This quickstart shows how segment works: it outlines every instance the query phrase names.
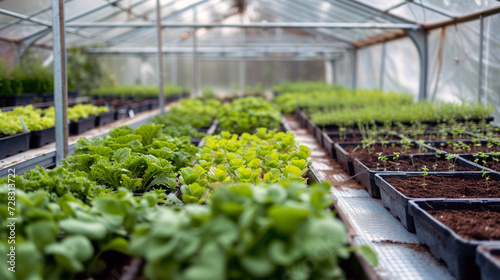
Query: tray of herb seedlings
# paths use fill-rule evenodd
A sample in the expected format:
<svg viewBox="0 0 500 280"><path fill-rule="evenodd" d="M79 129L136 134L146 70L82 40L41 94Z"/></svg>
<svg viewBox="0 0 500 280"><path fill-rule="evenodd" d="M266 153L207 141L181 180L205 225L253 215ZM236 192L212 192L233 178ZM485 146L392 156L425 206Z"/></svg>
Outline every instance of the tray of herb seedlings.
<svg viewBox="0 0 500 280"><path fill-rule="evenodd" d="M399 218L404 227L411 232L415 231L413 219L408 211L408 201L416 199L443 198L454 199L475 198L473 199L496 198L500 197L500 173L490 172L483 170L479 172L464 171L460 172L431 172L427 168L422 168L422 172L402 172L398 174L393 173L389 174L375 174L375 184L379 187L382 203L395 217Z"/></svg>
<svg viewBox="0 0 500 280"><path fill-rule="evenodd" d="M372 197L380 198L380 192L379 188L375 183L375 174L395 173L404 172L420 172L424 171L431 172L479 171L482 170L481 166L452 154L444 154L437 150L434 154L418 154L402 155L398 152L394 152L392 155L385 155L381 152L376 157L367 157L362 161L356 158L353 163L355 174L360 174L356 177L362 186L366 188Z"/></svg>
<svg viewBox="0 0 500 280"><path fill-rule="evenodd" d="M476 154L464 154L459 156L459 157L475 163L475 164L488 171L499 172L500 172L500 152L495 152L487 153L479 152Z"/></svg>
<svg viewBox="0 0 500 280"><path fill-rule="evenodd" d="M361 142L355 142L335 143L334 145L336 152L336 158L346 171L352 176L356 174L354 170L354 160L357 159L362 162L366 160L373 160L377 161L380 153L384 156L393 155L398 152L400 155L423 154L429 153L434 154L435 150L430 147L423 144L408 140L409 139L403 139L399 141L387 141L377 142L373 140L366 139Z"/></svg>
<svg viewBox="0 0 500 280"><path fill-rule="evenodd" d="M476 139L472 140L451 140L429 141L425 141L425 144L434 148L442 151L446 153L463 154L473 154L481 152L485 153L496 152L500 152L500 141L497 139L491 139L485 140Z"/></svg>
<svg viewBox="0 0 500 280"><path fill-rule="evenodd" d="M409 202L409 210L414 219L417 237L420 243L427 245L434 256L445 263L450 272L459 280L474 279L486 279L480 277L480 270L475 261L478 245L499 244L500 240L500 199L482 200L466 200L429 199L427 200L417 200ZM498 279L498 274L492 279Z"/></svg>

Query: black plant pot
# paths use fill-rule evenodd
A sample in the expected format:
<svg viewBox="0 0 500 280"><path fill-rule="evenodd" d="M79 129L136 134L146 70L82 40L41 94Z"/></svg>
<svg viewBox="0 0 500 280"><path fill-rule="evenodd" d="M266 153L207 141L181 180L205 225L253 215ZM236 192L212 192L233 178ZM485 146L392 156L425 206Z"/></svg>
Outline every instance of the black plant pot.
<svg viewBox="0 0 500 280"><path fill-rule="evenodd" d="M72 91L68 91L68 97L71 98L77 98L78 96L78 90L74 90Z"/></svg>
<svg viewBox="0 0 500 280"><path fill-rule="evenodd" d="M81 119L76 122L70 122L70 135L77 135L82 134L82 133L92 129L96 126L95 125L96 116L89 116L91 117L85 119Z"/></svg>
<svg viewBox="0 0 500 280"><path fill-rule="evenodd" d="M110 111L108 112L102 113L95 118L95 126L97 127L101 126L114 122L115 118L115 111Z"/></svg>
<svg viewBox="0 0 500 280"><path fill-rule="evenodd" d="M126 108L122 108L115 110L115 120L119 120L126 119L128 116L128 109Z"/></svg>
<svg viewBox="0 0 500 280"><path fill-rule="evenodd" d="M479 267L481 275L481 280L497 280L500 275L500 243L496 245L486 245L478 246L476 254L476 263Z"/></svg>
<svg viewBox="0 0 500 280"><path fill-rule="evenodd" d="M10 96L0 96L0 105L3 107L17 106L21 106L28 105L33 103L33 100L36 96L36 94L22 94L24 95Z"/></svg>
<svg viewBox="0 0 500 280"><path fill-rule="evenodd" d="M45 129L31 132L30 148L38 148L43 146L47 144L55 142L55 127Z"/></svg>
<svg viewBox="0 0 500 280"><path fill-rule="evenodd" d="M54 102L54 94L52 93L44 93L42 94L38 94L38 97L42 99L41 100L43 103Z"/></svg>
<svg viewBox="0 0 500 280"><path fill-rule="evenodd" d="M29 149L31 133L29 132L21 133L0 138L0 159L2 159L25 151Z"/></svg>
<svg viewBox="0 0 500 280"><path fill-rule="evenodd" d="M433 199L409 201L409 210L415 221L416 231L419 242L428 246L435 257L445 262L450 272L459 280L474 279L481 279L478 267L475 262L476 256L476 250L479 245L498 244L500 241L487 241L467 240L462 237L428 213L427 210L445 210L443 209L456 210L475 209L486 208L491 211L500 212L500 199L469 200L467 199L459 200ZM498 279L498 273L494 279Z"/></svg>

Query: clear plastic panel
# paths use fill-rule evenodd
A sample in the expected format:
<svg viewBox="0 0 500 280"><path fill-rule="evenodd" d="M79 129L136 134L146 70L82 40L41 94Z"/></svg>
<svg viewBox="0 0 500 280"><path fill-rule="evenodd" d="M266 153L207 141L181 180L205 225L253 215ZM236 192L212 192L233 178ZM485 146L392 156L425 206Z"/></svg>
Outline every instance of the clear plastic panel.
<svg viewBox="0 0 500 280"><path fill-rule="evenodd" d="M487 98L487 102L492 104L496 109L494 115L496 124L500 124L500 52L497 50L500 50L500 15L494 15L485 19L485 29L484 36L485 34L484 46L484 71L483 88Z"/></svg>
<svg viewBox="0 0 500 280"><path fill-rule="evenodd" d="M383 90L390 92L408 93L413 95L416 99L418 95L419 77L420 66L419 68L419 58L417 50L412 41L408 38L405 38L385 43L387 50L385 61L385 69L383 81Z"/></svg>
<svg viewBox="0 0 500 280"><path fill-rule="evenodd" d="M381 78L380 80L382 61L382 52L383 48L381 44L378 44L371 47L362 49L358 51L358 76L357 78L358 88L369 89L381 89Z"/></svg>
<svg viewBox="0 0 500 280"><path fill-rule="evenodd" d="M447 27L443 29L432 31L429 37L429 50L430 54L429 58L430 72L428 88L428 96L430 100L441 100L454 102L458 102L470 100L478 100L479 46L479 20L466 23Z"/></svg>

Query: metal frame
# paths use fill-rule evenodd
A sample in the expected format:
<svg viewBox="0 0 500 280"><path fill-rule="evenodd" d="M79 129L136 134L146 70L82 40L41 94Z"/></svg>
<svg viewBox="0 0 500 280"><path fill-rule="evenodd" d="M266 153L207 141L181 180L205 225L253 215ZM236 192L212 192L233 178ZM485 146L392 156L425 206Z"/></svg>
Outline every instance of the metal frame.
<svg viewBox="0 0 500 280"><path fill-rule="evenodd" d="M161 15L161 9L160 0L156 0L157 32L157 56L158 78L158 88L159 86L158 93L159 91L158 97L160 112L162 115L164 112L164 100L163 85L164 83L163 78L164 74L163 65L163 61L162 42L162 38Z"/></svg>
<svg viewBox="0 0 500 280"><path fill-rule="evenodd" d="M52 0L52 24L53 36L54 78L54 97L55 119L56 157L56 165L60 165L68 153L68 121L67 106L68 108L67 95L66 54L65 39L64 4L63 0Z"/></svg>

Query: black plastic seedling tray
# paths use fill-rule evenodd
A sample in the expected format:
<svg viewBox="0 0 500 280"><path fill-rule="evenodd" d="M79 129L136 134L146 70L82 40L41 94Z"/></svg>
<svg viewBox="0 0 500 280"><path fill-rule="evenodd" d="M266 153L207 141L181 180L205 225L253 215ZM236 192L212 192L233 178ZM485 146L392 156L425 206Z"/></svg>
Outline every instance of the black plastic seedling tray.
<svg viewBox="0 0 500 280"><path fill-rule="evenodd" d="M495 245L484 245L478 246L476 253L476 263L479 267L482 280L498 280L500 276L500 242Z"/></svg>
<svg viewBox="0 0 500 280"><path fill-rule="evenodd" d="M82 133L94 128L95 126L95 122L96 116L91 116L85 119L81 119L76 122L70 122L70 135L77 135L82 134Z"/></svg>
<svg viewBox="0 0 500 280"><path fill-rule="evenodd" d="M2 159L25 151L29 149L31 133L29 132L21 133L0 138L0 159Z"/></svg>
<svg viewBox="0 0 500 280"><path fill-rule="evenodd" d="M38 148L43 146L47 144L55 142L55 127L50 127L52 128L49 128L37 131L32 131L31 133L30 148Z"/></svg>
<svg viewBox="0 0 500 280"><path fill-rule="evenodd" d="M114 122L115 118L115 111L109 111L96 116L95 121L95 126L97 127L101 126Z"/></svg>
<svg viewBox="0 0 500 280"><path fill-rule="evenodd" d="M399 172L401 173L379 174L375 174L375 184L380 188L380 194L384 207L388 208L393 215L398 218L404 227L411 232L415 232L414 220L409 211L409 200L426 200L429 198L415 198L407 197L387 182L385 178L397 176L422 176L423 172ZM448 172L429 172L430 175L444 176L457 178L461 179L466 178L474 178L480 180L482 179L482 172L456 172L452 173ZM490 176L492 180L500 180L500 173L491 173ZM482 199L480 198L470 198L473 199ZM452 201L457 199L448 199Z"/></svg>
<svg viewBox="0 0 500 280"><path fill-rule="evenodd" d="M416 232L419 242L428 246L435 257L445 262L450 272L459 280L480 279L479 267L475 264L477 246L481 245L492 244L498 244L499 241L481 241L464 239L451 229L439 221L427 212L427 210L439 210L448 209L452 210L479 209L485 208L489 211L493 211L500 212L500 199L486 199L482 200L472 199L455 200L443 199L428 199L424 200L414 200L409 203L410 212L415 221ZM497 274L495 279L499 279Z"/></svg>
<svg viewBox="0 0 500 280"><path fill-rule="evenodd" d="M362 186L366 188L372 197L376 198L380 198L380 191L379 187L375 183L375 174L398 174L398 170L393 170L387 171L370 169L359 160L354 160L353 165L354 170L354 174L359 174L356 179ZM459 157L458 157L455 162L456 165L463 167L475 168L477 171L481 171L481 167L476 164ZM415 159L418 158L423 159L434 158L437 156L430 154L414 154L407 156L402 156L401 159L407 159L411 157ZM387 157L392 160L393 156Z"/></svg>

